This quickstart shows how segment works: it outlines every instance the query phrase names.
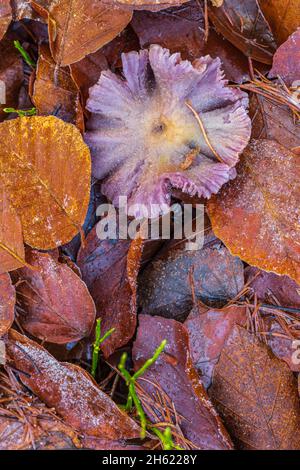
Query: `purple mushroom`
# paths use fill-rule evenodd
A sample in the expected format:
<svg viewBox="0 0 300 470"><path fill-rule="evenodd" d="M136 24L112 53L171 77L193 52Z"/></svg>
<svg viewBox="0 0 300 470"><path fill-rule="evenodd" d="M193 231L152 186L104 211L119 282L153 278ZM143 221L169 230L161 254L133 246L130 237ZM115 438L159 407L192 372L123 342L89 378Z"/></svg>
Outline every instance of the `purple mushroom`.
<svg viewBox="0 0 300 470"><path fill-rule="evenodd" d="M246 110L248 103L247 95L236 88L228 87L223 77L220 60L206 56L193 61L181 60L181 56L157 45L152 45L149 50L122 54L124 79L108 70L101 73L99 81L90 90L87 108L92 114L88 122L85 138L92 152L93 176L103 180L102 191L118 207L119 196L127 196L128 205L144 204L152 217L164 212L170 203L172 187L190 195L209 198L212 193L217 193L221 186L235 175L235 166L250 137L251 123ZM136 215L136 209L132 209L130 215Z"/></svg>

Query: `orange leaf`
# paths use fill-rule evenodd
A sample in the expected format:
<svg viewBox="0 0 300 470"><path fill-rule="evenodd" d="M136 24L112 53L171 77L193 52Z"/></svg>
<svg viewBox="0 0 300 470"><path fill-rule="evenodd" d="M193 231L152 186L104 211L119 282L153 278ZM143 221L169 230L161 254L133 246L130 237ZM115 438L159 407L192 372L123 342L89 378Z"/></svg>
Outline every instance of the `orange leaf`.
<svg viewBox="0 0 300 470"><path fill-rule="evenodd" d="M14 311L16 299L15 289L12 285L9 275L6 273L0 275L0 337L4 335L8 331L12 324L14 320Z"/></svg>
<svg viewBox="0 0 300 470"><path fill-rule="evenodd" d="M281 44L299 27L300 23L300 4L299 0L257 0L261 8L272 29L274 35L279 44Z"/></svg>

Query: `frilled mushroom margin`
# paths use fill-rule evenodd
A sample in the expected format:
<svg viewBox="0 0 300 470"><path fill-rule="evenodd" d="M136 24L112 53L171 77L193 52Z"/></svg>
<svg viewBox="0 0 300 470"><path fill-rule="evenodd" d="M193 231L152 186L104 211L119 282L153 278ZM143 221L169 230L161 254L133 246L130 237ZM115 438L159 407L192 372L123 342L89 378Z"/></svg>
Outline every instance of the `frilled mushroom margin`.
<svg viewBox="0 0 300 470"><path fill-rule="evenodd" d="M128 196L128 205L143 204L150 210L152 204L160 205L159 213L170 203L172 187L190 195L209 198L212 193L217 193L221 186L235 176L235 166L250 137L251 123L246 111L248 103L247 95L239 90L228 86L223 77L220 60L205 56L192 62L183 61L178 53L171 55L169 51L157 45L152 45L149 51L132 52L122 55L124 79L108 70L101 73L98 83L90 89L87 108L92 114L89 120L85 139L92 151L93 174L96 178L103 179L102 192L118 207L119 196ZM153 217L157 215L157 209L151 212ZM131 215L136 215L134 208Z"/></svg>

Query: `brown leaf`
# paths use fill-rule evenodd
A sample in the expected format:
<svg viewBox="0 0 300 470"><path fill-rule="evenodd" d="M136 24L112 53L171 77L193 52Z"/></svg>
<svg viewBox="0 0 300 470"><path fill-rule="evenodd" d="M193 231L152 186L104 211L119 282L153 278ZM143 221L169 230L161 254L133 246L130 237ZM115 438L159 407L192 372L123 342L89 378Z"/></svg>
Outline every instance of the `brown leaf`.
<svg viewBox="0 0 300 470"><path fill-rule="evenodd" d="M80 60L87 55L97 50L110 41L122 31L130 21L132 16L131 12L122 10L118 7L104 5L102 1L94 0L87 0L83 2L80 0L59 0L51 3L49 10L48 23L50 47L53 57L56 63L62 66L69 65Z"/></svg>
<svg viewBox="0 0 300 470"><path fill-rule="evenodd" d="M230 439L213 407L191 362L189 347L188 332L182 324L173 320L145 315L140 315L137 336L133 349L133 355L135 371L152 355L163 339L167 339L168 343L164 351L153 365L146 371L138 382L142 388L151 396L155 396L157 388L163 390L173 402L174 406L172 411L176 410L176 415L185 438L189 440L192 448L203 449L231 449ZM162 422L162 417L154 405L147 413L152 422Z"/></svg>
<svg viewBox="0 0 300 470"><path fill-rule="evenodd" d="M54 114L59 118L67 122L75 124L82 130L83 113L79 97L79 91L71 76L70 71L68 67L58 67L53 60L49 49L47 45L42 44L39 49L39 57L37 65L36 78L34 82L32 100L40 115L48 115Z"/></svg>
<svg viewBox="0 0 300 470"><path fill-rule="evenodd" d="M214 372L211 396L225 423L234 440L240 449L258 449L262 450L281 449L295 450L300 448L300 409L295 378L286 364L275 357L268 348L253 335L236 325L229 338Z"/></svg>
<svg viewBox="0 0 300 470"><path fill-rule="evenodd" d="M298 282L300 281L300 249L298 241L299 233L299 219L300 215L299 186L300 166L298 156L276 142L265 140L253 140L244 152L243 156L237 167L237 178L228 184L215 196L208 202L208 212L216 235L224 242L231 252L250 264L278 274L287 274Z"/></svg>
<svg viewBox="0 0 300 470"><path fill-rule="evenodd" d="M80 249L77 261L82 273L82 277L87 285L96 305L97 316L102 318L101 326L103 333L112 328L116 329L101 345L101 349L106 357L112 354L115 350L128 343L135 331L136 325L136 283L139 266L143 248L143 243L139 238L131 242L126 240L100 240L97 235L95 227L88 235L85 246Z"/></svg>
<svg viewBox="0 0 300 470"><path fill-rule="evenodd" d="M18 268L25 264L25 257L21 222L10 202L1 182L0 187L0 274L8 272Z"/></svg>
<svg viewBox="0 0 300 470"><path fill-rule="evenodd" d="M13 45L12 41L6 38L0 42L0 55L1 59L0 66L0 79L5 85L5 103L2 102L2 94L0 91L0 121L7 117L7 114L3 112L3 108L8 107L16 107L18 104L18 98L19 90L24 79L22 58L19 53Z"/></svg>
<svg viewBox="0 0 300 470"><path fill-rule="evenodd" d="M84 220L89 201L90 176L91 172L90 153L83 141L79 131L73 126L53 117L39 117L34 116L14 119L0 124L0 140L6 143L0 149L0 171L3 176L3 183L13 205L21 220L25 242L33 247L41 249L50 249L67 242L79 232Z"/></svg>
<svg viewBox="0 0 300 470"><path fill-rule="evenodd" d="M223 347L235 324L245 325L247 317L245 307L232 306L222 309L206 309L200 306L195 306L189 315L184 324L188 330L192 362L194 366L201 375L201 380L206 389L210 386L214 368L218 360Z"/></svg>
<svg viewBox="0 0 300 470"><path fill-rule="evenodd" d="M298 0L258 0L259 3L262 10L272 29L274 36L280 45L287 40L290 35L299 27L300 21L300 4Z"/></svg>
<svg viewBox="0 0 300 470"><path fill-rule="evenodd" d="M291 86L293 82L299 79L300 75L300 26L277 50L273 58L273 65L269 75L272 78L276 77L279 75L284 81L287 86Z"/></svg>
<svg viewBox="0 0 300 470"><path fill-rule="evenodd" d="M12 12L10 4L10 0L1 0L0 9L0 40L1 40L5 33L12 19Z"/></svg>
<svg viewBox="0 0 300 470"><path fill-rule="evenodd" d="M171 243L154 258L142 272L139 279L139 303L143 312L152 315L159 315L184 321L193 306L193 287L197 298L206 304L218 307L223 306L230 299L235 297L243 287L244 282L243 273L243 267L241 261L237 258L232 257L228 250L210 233L205 237L204 246L201 250L193 251L187 251L183 243Z"/></svg>
<svg viewBox="0 0 300 470"><path fill-rule="evenodd" d="M190 0L104 0L104 3L111 4L116 4L124 7L130 9L157 11L174 6L180 5L189 1Z"/></svg>
<svg viewBox="0 0 300 470"><path fill-rule="evenodd" d="M82 339L90 334L95 320L95 306L86 286L72 269L65 264L60 263L48 254L32 250L27 250L26 255L27 261L33 266L38 268L34 271L26 267L19 269L14 275L14 280L18 282L17 286L18 306L21 307L19 318L21 326L32 335L47 342L62 344Z"/></svg>
<svg viewBox="0 0 300 470"><path fill-rule="evenodd" d="M4 335L8 331L12 324L14 320L14 313L16 298L15 288L12 285L9 275L6 273L0 275L0 337Z"/></svg>
<svg viewBox="0 0 300 470"><path fill-rule="evenodd" d="M268 24L263 15L257 3L257 0L250 0L241 2L238 0L225 0L220 8L208 5L209 13L210 18L217 30L223 35L247 56L261 63L272 64L272 56L276 49L276 45Z"/></svg>
<svg viewBox="0 0 300 470"><path fill-rule="evenodd" d="M67 363L60 363L41 346L24 336L13 330L10 330L7 342L7 353L13 366L19 370L22 382L45 403L50 407L53 407L66 423L85 435L113 440L137 438L139 434L139 426L127 415L99 388L86 371L77 366Z"/></svg>

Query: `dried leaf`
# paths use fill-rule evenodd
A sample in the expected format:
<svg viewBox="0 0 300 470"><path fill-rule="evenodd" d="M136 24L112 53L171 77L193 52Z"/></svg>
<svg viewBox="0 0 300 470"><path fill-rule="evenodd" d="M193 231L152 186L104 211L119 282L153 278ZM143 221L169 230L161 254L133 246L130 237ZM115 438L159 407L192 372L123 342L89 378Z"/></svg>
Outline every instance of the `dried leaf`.
<svg viewBox="0 0 300 470"><path fill-rule="evenodd" d="M133 349L134 366L136 370L151 356L162 340L167 339L168 343L164 351L157 360L143 375L138 381L143 390L153 396L157 395L156 387L163 390L172 401L174 405L171 414L176 412L176 416L180 423L180 427L185 438L191 442L191 447L199 449L231 449L231 441L212 405L208 398L199 378L191 362L189 347L188 333L185 327L178 322L160 317L153 317L146 315L140 315L137 336ZM152 422L162 422L162 416L155 407L147 409L148 415Z"/></svg>
<svg viewBox="0 0 300 470"><path fill-rule="evenodd" d="M215 7L208 5L210 18L218 31L223 35L247 56L261 63L272 64L272 56L276 49L276 44L268 24L263 15L258 5L256 0L241 1L237 0L224 0L222 7Z"/></svg>
<svg viewBox="0 0 300 470"><path fill-rule="evenodd" d="M12 19L12 12L10 4L10 0L1 0L0 9L0 40L1 40L5 33Z"/></svg>
<svg viewBox="0 0 300 470"><path fill-rule="evenodd" d="M189 1L190 0L104 0L104 3L115 4L131 9L157 11L174 6L180 5Z"/></svg>
<svg viewBox="0 0 300 470"><path fill-rule="evenodd" d="M134 334L136 326L136 282L143 246L141 239L137 239L131 242L126 240L100 240L97 235L96 226L87 237L85 246L80 249L77 261L82 273L82 277L87 285L96 305L97 317L102 317L101 327L103 332L115 327L115 331L101 344L101 348L106 357L112 354L115 350L128 343Z"/></svg>
<svg viewBox="0 0 300 470"><path fill-rule="evenodd" d="M290 35L299 27L300 21L300 4L298 0L258 0L259 3L262 10L272 29L274 36L280 45L287 40Z"/></svg>
<svg viewBox="0 0 300 470"><path fill-rule="evenodd" d="M11 40L5 38L0 43L0 55L1 59L0 66L0 79L5 85L5 102L2 102L2 88L0 92L0 121L7 117L7 114L3 112L3 108L8 107L16 107L18 104L18 96L21 85L24 79L22 58L14 46Z"/></svg>
<svg viewBox="0 0 300 470"><path fill-rule="evenodd" d="M12 324L14 320L14 312L16 297L15 289L12 285L9 275L6 273L0 275L0 337L4 335L8 331Z"/></svg>
<svg viewBox="0 0 300 470"><path fill-rule="evenodd" d="M258 449L262 450L287 449L291 450L300 449L300 409L295 378L286 364L275 357L268 348L253 335L237 325L229 338L214 372L211 396L232 437L240 449Z"/></svg>
<svg viewBox="0 0 300 470"><path fill-rule="evenodd" d="M284 81L287 86L291 86L293 82L299 79L300 75L300 26L278 49L274 55L273 60L273 65L271 70L269 73L269 77L273 78L279 75ZM299 18L300 21L300 15Z"/></svg>
<svg viewBox="0 0 300 470"><path fill-rule="evenodd" d="M80 0L59 0L51 3L49 10L49 16L48 21L50 48L54 59L57 64L63 66L69 65L80 60L87 55L97 50L110 41L122 31L130 21L132 14L117 7L104 5L102 1L94 0L87 0L83 2Z"/></svg>
<svg viewBox="0 0 300 470"><path fill-rule="evenodd" d="M3 183L13 205L21 219L25 243L40 249L50 249L67 242L79 232L85 217L89 201L90 173L90 154L78 130L73 126L53 117L24 117L0 123L0 141L5 142L0 151L0 171L3 176Z"/></svg>
<svg viewBox="0 0 300 470"><path fill-rule="evenodd" d="M50 407L54 408L67 424L86 435L110 440L129 439L139 437L139 427L129 416L119 409L117 405L99 388L86 371L77 366L67 363L60 363L41 346L24 336L13 330L10 330L7 342L7 352L13 366L19 370L22 382L45 403Z"/></svg>
<svg viewBox="0 0 300 470"><path fill-rule="evenodd" d="M191 357L193 365L201 375L202 384L207 388L211 385L211 381L214 368L219 359L220 354L225 343L235 324L245 325L247 317L245 307L232 306L222 309L206 309L200 306L195 306L189 315L184 324L188 331L190 344Z"/></svg>
<svg viewBox="0 0 300 470"><path fill-rule="evenodd" d="M52 57L48 45L42 44L39 50L39 57L37 65L36 78L34 82L32 100L40 115L48 115L54 114L59 118L69 123L77 124L80 129L83 129L83 113L79 97L79 91L71 76L70 71L68 67L57 67Z"/></svg>
<svg viewBox="0 0 300 470"><path fill-rule="evenodd" d="M38 269L34 270L25 267L14 273L14 280L18 281L17 286L18 306L21 307L19 318L21 326L32 335L47 342L62 344L79 340L90 334L95 320L95 306L85 284L72 269L65 264L60 263L48 254L28 249L26 253L27 262Z"/></svg>
<svg viewBox="0 0 300 470"><path fill-rule="evenodd" d="M300 209L299 190L300 165L298 156L274 141L263 140L257 141L253 140L247 148L237 169L238 177L231 182L215 197L208 202L208 212L216 235L223 241L233 254L239 256L250 264L278 274L287 274L298 282L300 281L300 250L298 241Z"/></svg>

